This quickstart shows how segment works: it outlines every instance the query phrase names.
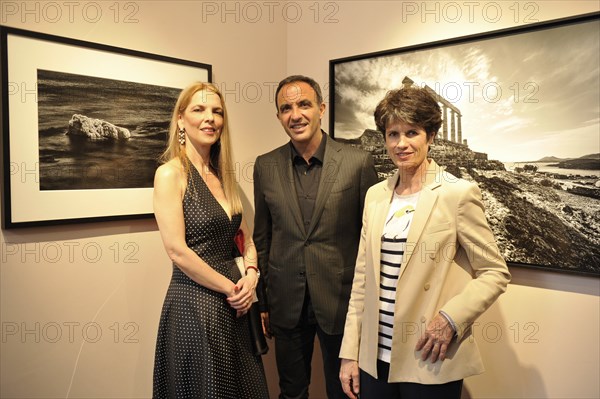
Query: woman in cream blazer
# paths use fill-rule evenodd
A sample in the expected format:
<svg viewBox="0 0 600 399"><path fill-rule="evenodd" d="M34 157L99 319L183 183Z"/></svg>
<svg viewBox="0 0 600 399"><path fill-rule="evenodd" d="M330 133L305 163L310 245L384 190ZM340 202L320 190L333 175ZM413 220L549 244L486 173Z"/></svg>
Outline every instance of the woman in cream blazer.
<svg viewBox="0 0 600 399"><path fill-rule="evenodd" d="M390 91L377 107L375 117L378 130L383 133L388 154L398 169L394 175L370 188L366 196L360 244L340 355L342 362L340 377L345 393L351 398L369 399L427 397L460 398L463 378L483 372L483 366L470 326L506 289L510 275L486 220L480 192L475 184L457 178L441 169L434 161L427 158L429 147L441 124L441 114L437 101L421 88L406 88ZM397 217L398 227L389 226ZM393 250L381 250L391 244Z"/></svg>

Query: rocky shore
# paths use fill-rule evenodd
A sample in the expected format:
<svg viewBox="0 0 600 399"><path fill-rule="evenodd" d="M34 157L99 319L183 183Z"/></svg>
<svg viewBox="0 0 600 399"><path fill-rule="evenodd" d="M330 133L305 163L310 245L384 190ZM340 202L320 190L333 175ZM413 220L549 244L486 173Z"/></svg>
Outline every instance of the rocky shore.
<svg viewBox="0 0 600 399"><path fill-rule="evenodd" d="M600 201L580 196L545 183L546 177L535 173L529 174L501 171L485 171L474 169L461 169L461 177L475 181L481 188L489 223L496 236L505 259L518 263L541 265L554 268L585 272L600 273Z"/></svg>
<svg viewBox="0 0 600 399"><path fill-rule="evenodd" d="M473 151L464 145L437 139L430 152L430 156L454 175L477 183L481 189L487 217L505 259L512 263L541 266L551 269L600 274L600 190L597 179L590 177L547 174L536 170L507 171L501 162L487 159L487 154ZM381 133L367 129L360 138L353 140L339 140L365 149L373 153L380 180L388 176L396 169L385 152Z"/></svg>

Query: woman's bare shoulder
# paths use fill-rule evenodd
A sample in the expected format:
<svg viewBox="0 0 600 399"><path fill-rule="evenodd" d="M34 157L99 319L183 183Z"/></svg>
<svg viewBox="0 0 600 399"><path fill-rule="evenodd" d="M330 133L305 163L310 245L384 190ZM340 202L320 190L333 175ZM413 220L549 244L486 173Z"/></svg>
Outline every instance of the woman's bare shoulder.
<svg viewBox="0 0 600 399"><path fill-rule="evenodd" d="M183 167L179 158L174 158L163 164L158 167L155 173L156 177L165 178L181 178L184 174Z"/></svg>
<svg viewBox="0 0 600 399"><path fill-rule="evenodd" d="M174 158L158 167L155 173L154 184L155 190L157 186L168 187L173 187L173 185L180 187L185 187L186 175L180 159Z"/></svg>

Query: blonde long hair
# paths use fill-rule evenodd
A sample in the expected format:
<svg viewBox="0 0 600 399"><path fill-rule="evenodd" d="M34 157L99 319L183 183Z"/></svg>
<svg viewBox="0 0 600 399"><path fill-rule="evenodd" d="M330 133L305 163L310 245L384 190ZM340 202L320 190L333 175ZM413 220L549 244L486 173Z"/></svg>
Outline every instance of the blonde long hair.
<svg viewBox="0 0 600 399"><path fill-rule="evenodd" d="M228 123L228 114L222 94L216 86L211 83L201 82L195 82L181 91L173 111L169 129L168 146L160 158L161 162L165 163L175 158L179 159L184 169L186 176L190 173L191 166L185 151L185 144L181 145L178 140L178 123L179 117L186 109L195 93L203 90L211 92L219 96L223 110L223 125L219 139L216 143L211 146L210 153L209 168L214 172L221 182L226 197L230 203L232 214L241 214L243 209L238 191L235 176Z"/></svg>

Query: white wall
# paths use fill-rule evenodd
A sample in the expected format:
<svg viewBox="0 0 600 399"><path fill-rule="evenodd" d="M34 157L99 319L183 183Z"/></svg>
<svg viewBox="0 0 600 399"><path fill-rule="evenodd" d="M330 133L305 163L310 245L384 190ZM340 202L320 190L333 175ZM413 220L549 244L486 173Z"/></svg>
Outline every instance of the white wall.
<svg viewBox="0 0 600 399"><path fill-rule="evenodd" d="M76 2L71 15L63 2L2 2L0 22L4 25L212 64L215 80L225 92L234 135L234 149L240 172L240 182L250 204L252 200L251 164L256 156L286 141L274 115L273 85L288 74L300 73L315 77L328 92L328 63L331 59L515 26L515 8L520 10L517 26L532 10L536 19L547 20L599 10L598 1L578 1L498 2L476 2L472 21L463 2L456 2L465 16L458 24L447 21L455 17L444 13L445 3L428 2L428 9L439 7L439 23L431 13L421 22L422 2L356 1L271 3L175 1L101 2ZM150 397L155 335L160 309L171 271L154 221L144 220L10 230L0 231L0 314L2 333L0 344L0 396L4 398L97 398ZM480 319L479 341L488 372L465 382L465 397L560 398L599 398L600 281L594 278L512 268L514 279L507 293ZM500 21L492 23L478 12L491 3L497 4L503 13ZM275 396L277 380L272 350L265 359L271 392ZM312 397L323 398L322 377L316 372ZM103 14L97 23L90 22L99 6ZM101 257L87 252L83 248L101 248ZM59 5L62 18L50 13ZM313 362L316 371L320 371L320 361Z"/></svg>

